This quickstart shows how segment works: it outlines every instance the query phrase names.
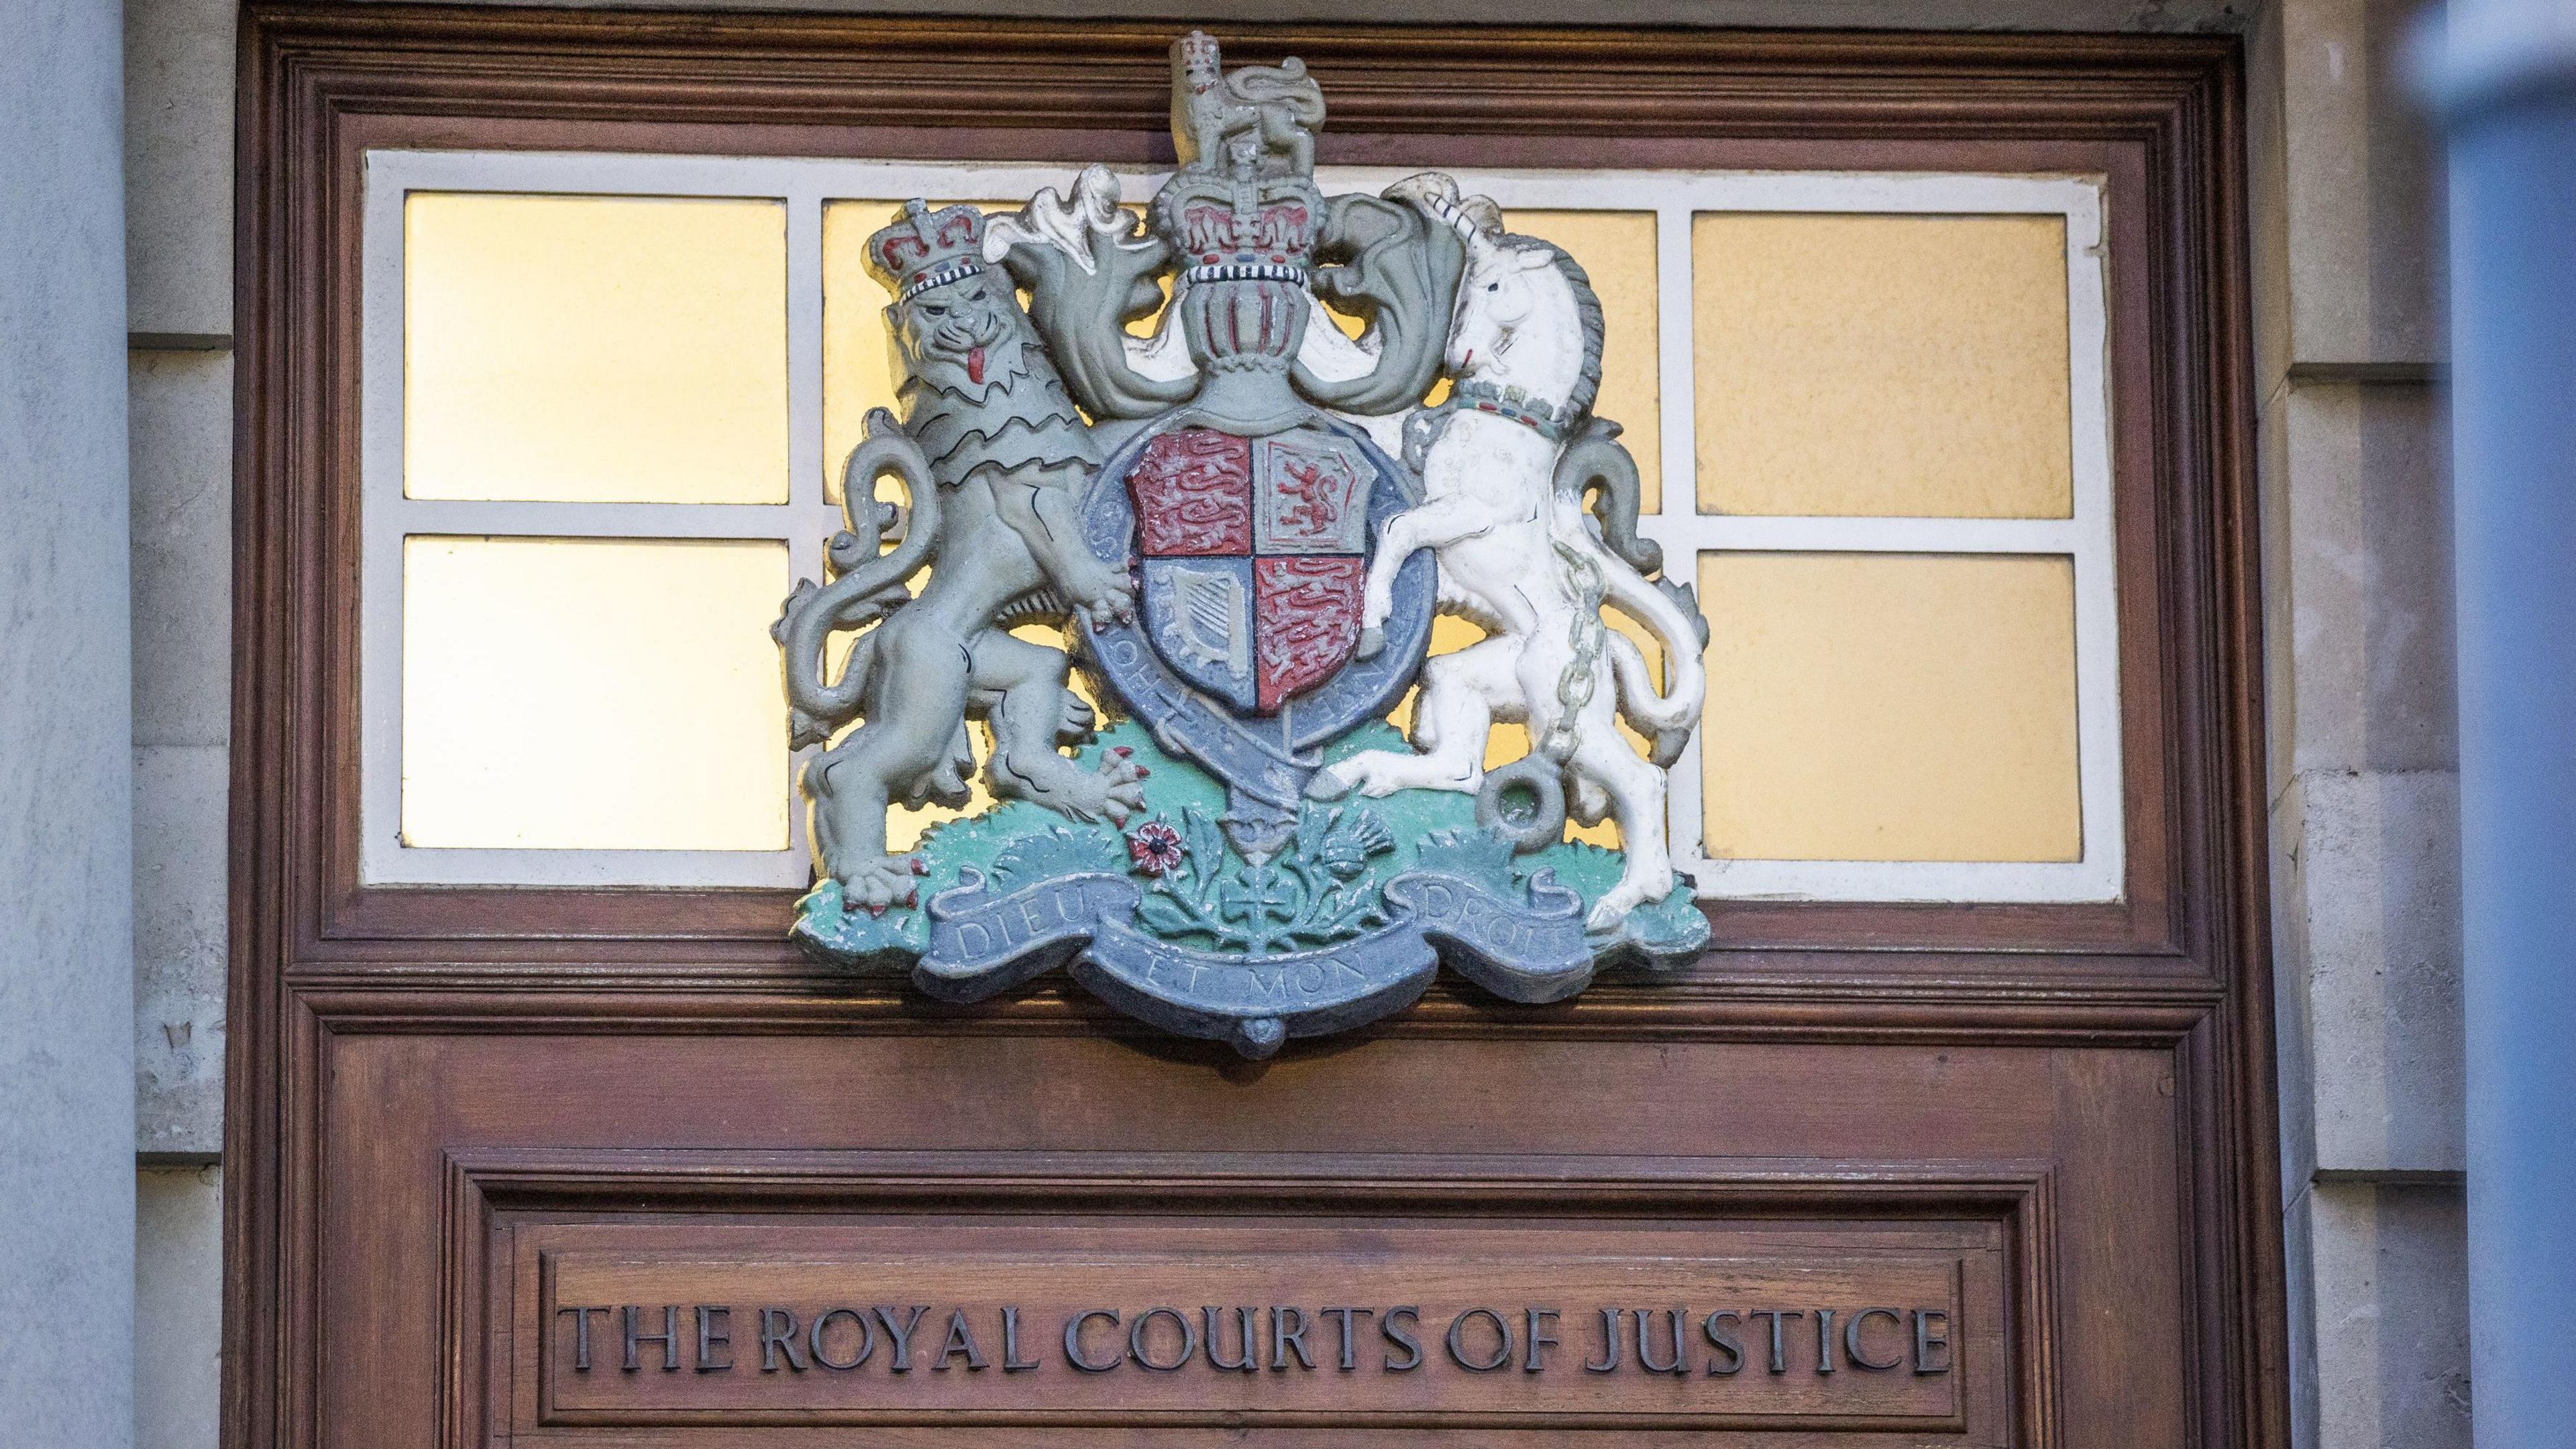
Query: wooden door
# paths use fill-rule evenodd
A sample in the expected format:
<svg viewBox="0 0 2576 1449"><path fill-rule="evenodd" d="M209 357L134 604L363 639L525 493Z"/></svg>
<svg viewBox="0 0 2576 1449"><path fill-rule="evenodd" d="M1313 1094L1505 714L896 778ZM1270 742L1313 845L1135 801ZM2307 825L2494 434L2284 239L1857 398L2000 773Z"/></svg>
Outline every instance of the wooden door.
<svg viewBox="0 0 2576 1449"><path fill-rule="evenodd" d="M2284 1443L2236 60L2225 40L1242 28L1226 38L1243 59L1296 52L1330 80L1329 164L2098 176L2103 185L2123 871L2115 899L2059 904L1716 901L1707 956L1677 978L1608 980L1567 1005L1517 1008L1448 984L1399 1017L1262 1062L1154 1034L1048 978L1004 1002L954 1009L806 964L785 943L793 891L370 883L361 866L362 197L371 150L1168 162L1163 26L260 6L244 29L235 833L226 1436L232 1446L1200 1444L2258 1445Z"/></svg>

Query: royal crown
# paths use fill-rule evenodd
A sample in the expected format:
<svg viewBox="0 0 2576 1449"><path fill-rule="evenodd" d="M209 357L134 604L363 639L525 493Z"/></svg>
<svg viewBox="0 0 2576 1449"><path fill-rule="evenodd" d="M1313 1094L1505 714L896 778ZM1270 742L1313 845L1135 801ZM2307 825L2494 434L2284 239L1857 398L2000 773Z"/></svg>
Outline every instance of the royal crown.
<svg viewBox="0 0 2576 1449"><path fill-rule="evenodd" d="M982 270L983 214L962 204L931 211L924 200L916 198L906 202L894 223L870 236L867 246L868 267L903 301L924 290L961 279Z"/></svg>

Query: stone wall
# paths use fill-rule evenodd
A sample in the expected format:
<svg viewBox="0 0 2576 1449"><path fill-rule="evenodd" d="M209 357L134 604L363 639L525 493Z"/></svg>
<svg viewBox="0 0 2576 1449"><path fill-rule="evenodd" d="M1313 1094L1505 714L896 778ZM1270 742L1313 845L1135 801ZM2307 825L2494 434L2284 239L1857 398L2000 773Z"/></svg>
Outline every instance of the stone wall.
<svg viewBox="0 0 2576 1449"><path fill-rule="evenodd" d="M2249 35L2248 66L2271 771L2275 956L2296 1444L2320 1449L2441 1449L2469 1444L2457 763L2443 351L2440 151L2412 97L2404 62L2414 5L2398 0L2280 0Z"/></svg>
<svg viewBox="0 0 2576 1449"><path fill-rule="evenodd" d="M227 910L232 514L232 199L235 6L231 0L126 0L125 15L128 343L131 562L133 571L134 1043L138 1183L134 1434L140 1449L213 1449L219 1398L220 1220Z"/></svg>

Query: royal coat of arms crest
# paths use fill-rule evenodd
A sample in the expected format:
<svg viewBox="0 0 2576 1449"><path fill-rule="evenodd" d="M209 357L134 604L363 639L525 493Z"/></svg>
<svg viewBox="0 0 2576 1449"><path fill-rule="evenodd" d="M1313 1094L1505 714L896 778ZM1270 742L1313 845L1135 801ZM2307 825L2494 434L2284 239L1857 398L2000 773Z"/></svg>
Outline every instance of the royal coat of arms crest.
<svg viewBox="0 0 2576 1449"><path fill-rule="evenodd" d="M1173 47L1176 170L1139 221L1099 166L1007 215L910 203L869 245L902 373L899 413L878 412L849 462L829 584L799 586L778 622L795 743L828 745L804 769L821 869L793 931L817 958L858 970L900 969L936 998L981 1000L1055 969L1131 1016L1257 1056L1402 1009L1446 966L1516 1003L1564 1000L1606 966L1663 969L1695 957L1708 930L1665 849L1665 774L1699 717L1706 624L1636 529L1638 476L1613 423L1596 415L1603 313L1576 258L1509 229L1499 207L1431 173L1373 195L1324 196L1312 176L1324 95L1300 63L1225 72L1215 42L1193 32ZM980 720L994 809L934 827L910 853L888 851L889 806L967 800ZM1498 720L1527 725L1530 756L1487 772L1486 735ZM1470 647L1426 657L1434 616L1445 611L1484 631ZM1567 819L1618 823L1617 851L1567 841ZM1032 621L1061 624L1069 652L1015 634ZM1622 613L1653 640L1661 669L1604 612ZM910 495L901 511L874 500L887 473ZM1414 690L1410 740L1385 721ZM837 673L826 665L839 632L856 634Z"/></svg>

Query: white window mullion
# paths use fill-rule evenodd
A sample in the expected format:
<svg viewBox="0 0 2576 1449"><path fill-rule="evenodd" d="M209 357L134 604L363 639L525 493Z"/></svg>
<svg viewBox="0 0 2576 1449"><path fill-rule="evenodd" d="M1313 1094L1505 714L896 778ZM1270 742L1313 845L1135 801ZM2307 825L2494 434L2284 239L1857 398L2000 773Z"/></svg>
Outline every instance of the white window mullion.
<svg viewBox="0 0 2576 1449"><path fill-rule="evenodd" d="M788 195L787 324L790 445L788 449L790 516L798 521L787 537L791 575L797 581L823 582L825 541L841 526L840 507L826 501L824 489L822 195L811 174L798 174ZM790 752L785 781L790 859L800 865L810 859L810 821L797 789L798 776L819 748L808 745Z"/></svg>
<svg viewBox="0 0 2576 1449"><path fill-rule="evenodd" d="M1882 552L1932 554L2077 554L2089 531L2074 519L2025 519L1711 515L1689 520L1686 531L1702 550L1764 552Z"/></svg>
<svg viewBox="0 0 2576 1449"><path fill-rule="evenodd" d="M1640 521L1641 531L1663 547L1666 578L1696 587L1703 521L1698 514L1692 212L1687 204L1667 200L1657 211L1657 339L1661 469L1659 510ZM1701 855L1704 819L1699 729L1694 728L1682 753L1667 776L1668 839L1678 868L1684 870Z"/></svg>
<svg viewBox="0 0 2576 1449"><path fill-rule="evenodd" d="M802 531L811 512L775 504L685 504L391 499L383 510L406 536L429 535L786 541Z"/></svg>
<svg viewBox="0 0 2576 1449"><path fill-rule="evenodd" d="M2100 190L2086 185L2068 204L2066 243L2068 267L2069 391L2076 614L2079 791L2084 875L2101 897L2117 897L2125 881L2125 826L2122 816L2123 770L2117 601L2116 520L2112 475L2106 253Z"/></svg>
<svg viewBox="0 0 2576 1449"><path fill-rule="evenodd" d="M403 744L402 501L405 304L404 200L408 190L398 159L371 153L364 164L361 249L361 327L360 804L360 875L365 882L399 878Z"/></svg>

